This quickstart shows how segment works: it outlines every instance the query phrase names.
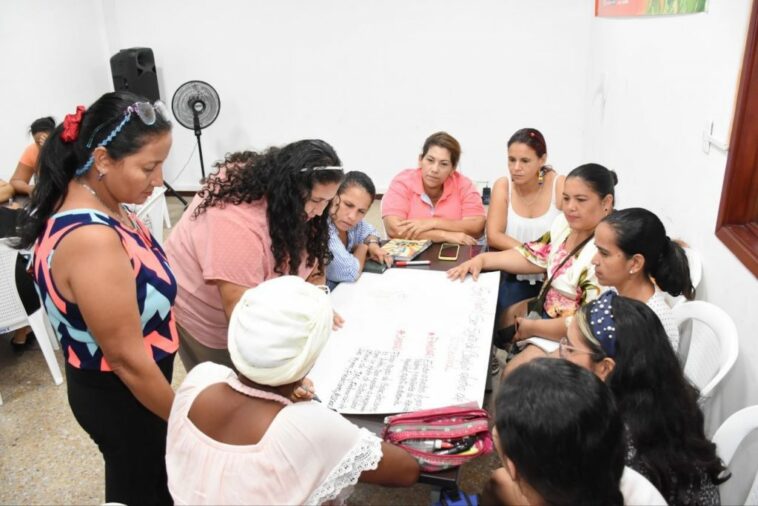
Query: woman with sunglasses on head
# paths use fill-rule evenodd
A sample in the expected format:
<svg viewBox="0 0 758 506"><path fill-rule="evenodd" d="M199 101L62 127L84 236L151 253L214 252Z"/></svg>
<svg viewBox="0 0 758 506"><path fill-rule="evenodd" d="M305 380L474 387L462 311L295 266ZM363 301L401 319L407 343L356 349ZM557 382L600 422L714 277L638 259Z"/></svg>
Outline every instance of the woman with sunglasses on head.
<svg viewBox="0 0 758 506"><path fill-rule="evenodd" d="M227 334L229 318L235 305L245 291L269 279L288 274L299 276L318 284L325 284L324 274L329 257L327 216L324 212L335 195L343 174L340 160L332 147L322 140L301 140L280 148L272 147L262 153L232 154L216 165L216 172L210 175L168 238L166 250L177 277L179 288L175 307L181 343L180 358L188 371L200 362L211 361L233 367L227 347ZM341 325L341 318L335 314L335 325Z"/></svg>
<svg viewBox="0 0 758 506"><path fill-rule="evenodd" d="M359 278L367 259L390 265L393 259L380 246L380 236L378 231L364 219L374 200L376 192L373 182L365 173L358 171L350 171L345 176L332 203L329 213L329 248L333 257L326 270L327 285L332 289L341 282L354 282Z"/></svg>
<svg viewBox="0 0 758 506"><path fill-rule="evenodd" d="M446 132L437 132L426 138L418 160L419 167L402 171L393 179L381 202L381 214L389 238L416 239L429 239L433 241L469 245L475 245L484 231L485 214L481 196L471 180L457 171L461 150L459 142Z"/></svg>
<svg viewBox="0 0 758 506"><path fill-rule="evenodd" d="M171 504L166 482L165 457L166 423L174 396L170 385L174 356L179 343L171 308L177 287L163 250L136 216L121 204L142 204L163 181L162 168L172 143L170 118L162 102L152 104L131 93L117 92L105 94L87 109L81 106L51 133L40 154L38 182L23 221L19 247L34 247L34 276L41 298L64 352L69 404L78 422L99 447L105 461L105 501L132 504Z"/></svg>
<svg viewBox="0 0 758 506"><path fill-rule="evenodd" d="M542 287L547 288L542 307L537 308L538 314L531 319L525 318L527 301L518 302L507 309L501 316L499 327L507 328L508 323L515 323L515 334L504 336L499 331L494 345L502 348L509 344L508 339L518 342L536 336L543 338L539 346L530 344L511 360L507 367L512 368L537 356L544 355L543 347L550 351L556 348L558 341L565 333L565 321L584 303L597 297L600 290L591 260L596 251L592 239L596 226L613 208L617 178L615 173L598 164L591 163L577 167L568 174L564 183L562 213L554 220L550 230L539 239L505 251L484 253L448 271L448 278L463 280L470 272L475 281L482 270L499 270L514 274L532 274L545 273L547 278Z"/></svg>
<svg viewBox="0 0 758 506"><path fill-rule="evenodd" d="M664 226L655 214L643 208L630 208L613 212L598 225L595 236L596 254L592 260L598 280L603 286L614 287L620 295L646 303L656 314L661 321L674 351L678 351L679 331L671 310L663 295L664 291L673 296L683 295L690 301L694 296L694 289L690 278L689 265L686 254L682 247L667 236Z"/></svg>
<svg viewBox="0 0 758 506"><path fill-rule="evenodd" d="M650 307L639 301L617 295L612 291L607 291L598 299L583 307L571 322L556 354L593 372L607 383L613 393L625 424L627 440L626 464L644 475L655 485L670 504L720 505L718 485L723 482L724 463L716 456L715 445L705 437L703 415L698 405L699 392L686 378L659 319Z"/></svg>
<svg viewBox="0 0 758 506"><path fill-rule="evenodd" d="M487 216L486 231L488 246L493 250L507 250L538 239L550 230L551 224L561 211L564 176L560 176L546 163L547 157L546 141L540 131L532 128L523 128L514 133L508 141L508 164L509 176L501 177L494 183ZM544 278L544 274L517 274L503 273L498 300L498 313L511 305L522 300L537 296Z"/></svg>

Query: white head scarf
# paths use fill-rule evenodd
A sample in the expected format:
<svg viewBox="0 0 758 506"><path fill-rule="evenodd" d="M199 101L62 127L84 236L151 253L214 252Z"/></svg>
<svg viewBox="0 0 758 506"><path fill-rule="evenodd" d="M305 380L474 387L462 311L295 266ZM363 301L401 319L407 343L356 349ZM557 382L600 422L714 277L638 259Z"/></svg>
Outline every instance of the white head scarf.
<svg viewBox="0 0 758 506"><path fill-rule="evenodd" d="M313 365L331 333L333 314L329 297L325 291L296 276L282 276L264 282L246 291L232 312L228 333L228 347L232 361L239 372L250 380L263 385L278 386L302 380Z"/></svg>

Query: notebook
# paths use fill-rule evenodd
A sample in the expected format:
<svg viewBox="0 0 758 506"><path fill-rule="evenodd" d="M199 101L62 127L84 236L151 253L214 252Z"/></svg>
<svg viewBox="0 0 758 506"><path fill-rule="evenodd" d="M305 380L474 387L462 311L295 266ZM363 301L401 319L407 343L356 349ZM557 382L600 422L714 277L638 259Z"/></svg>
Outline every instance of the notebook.
<svg viewBox="0 0 758 506"><path fill-rule="evenodd" d="M393 257L397 261L409 261L416 257L432 245L432 240L418 240L392 239L382 246L382 249Z"/></svg>

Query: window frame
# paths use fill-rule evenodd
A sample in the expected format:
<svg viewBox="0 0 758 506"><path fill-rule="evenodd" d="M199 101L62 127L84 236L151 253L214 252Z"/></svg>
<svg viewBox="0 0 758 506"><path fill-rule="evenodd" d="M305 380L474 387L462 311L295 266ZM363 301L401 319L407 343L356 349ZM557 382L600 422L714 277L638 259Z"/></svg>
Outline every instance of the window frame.
<svg viewBox="0 0 758 506"><path fill-rule="evenodd" d="M716 227L716 235L727 247L754 275L758 277L758 1L754 0L748 32L728 154Z"/></svg>

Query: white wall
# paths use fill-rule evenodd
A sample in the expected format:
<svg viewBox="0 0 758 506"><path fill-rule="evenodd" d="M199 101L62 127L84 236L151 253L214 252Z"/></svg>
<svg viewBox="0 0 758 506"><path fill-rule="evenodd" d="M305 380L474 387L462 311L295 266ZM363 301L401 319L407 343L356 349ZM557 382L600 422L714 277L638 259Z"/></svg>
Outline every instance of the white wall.
<svg viewBox="0 0 758 506"><path fill-rule="evenodd" d="M585 119L584 157L602 161L619 173L619 207L640 206L655 210L664 221L671 237L681 237L703 255L704 276L697 296L724 308L736 322L740 336L740 359L725 383L723 394L714 400L708 415L711 430L728 415L747 404L758 404L758 284L755 278L716 237L714 233L727 155L712 148L709 154L702 152L702 133L707 120L715 121L714 135L728 141L731 126L751 4L751 0L712 0L707 14L650 18L593 18L587 100L590 105Z"/></svg>
<svg viewBox="0 0 758 506"><path fill-rule="evenodd" d="M32 140L28 132L31 122L38 117L53 115L59 123L65 114L74 112L77 104L89 104L102 93L112 87L107 53L104 42L103 14L98 0L82 0L67 2L44 0L5 0L0 3L0 53L2 57L2 70L0 74L0 95L4 109L0 126L0 177L7 181L14 170L23 150Z"/></svg>
<svg viewBox="0 0 758 506"><path fill-rule="evenodd" d="M463 148L460 170L476 179L492 181L506 171L506 140L516 129L530 125L545 132L551 160L560 169L568 170L580 162L592 6L585 0L480 1L475 6L455 0L383 1L322 0L313 2L287 0L221 1L135 0L128 2L105 1L109 55L129 46L152 47L161 76L161 93L167 102L181 83L194 79L206 80L218 90L223 105L218 121L202 133L206 165L230 151L282 144L302 138L320 137L333 144L346 167L367 171L381 190L396 172L415 164L425 137L444 128L459 139ZM177 180L194 144L193 132L176 125L173 150L167 164L167 179L178 188L195 188L200 172L196 157Z"/></svg>

